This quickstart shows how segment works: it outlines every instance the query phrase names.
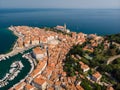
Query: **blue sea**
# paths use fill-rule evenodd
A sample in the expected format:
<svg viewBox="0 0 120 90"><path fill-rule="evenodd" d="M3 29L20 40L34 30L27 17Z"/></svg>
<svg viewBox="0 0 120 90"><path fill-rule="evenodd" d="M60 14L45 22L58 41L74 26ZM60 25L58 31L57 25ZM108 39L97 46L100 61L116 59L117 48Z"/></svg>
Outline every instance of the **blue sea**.
<svg viewBox="0 0 120 90"><path fill-rule="evenodd" d="M53 27L57 25L64 25L65 22L67 24L67 28L71 30L71 31L80 32L87 33L85 34L95 33L99 35L103 35L110 34L120 33L120 9L0 9L0 54L9 52L12 48L17 38L18 37L14 36L12 32L7 29L9 26L14 25L25 25L39 27ZM21 60L23 63L25 67L23 71L19 74L19 76L8 85L6 87L0 88L0 90L6 90L16 83L18 82L26 76L30 69L31 68L29 62L21 57L21 55L17 55L5 61L1 61L0 64L0 78L4 77L4 75L8 72L10 68L9 68L11 63L16 60ZM25 74L22 74L23 73Z"/></svg>
<svg viewBox="0 0 120 90"><path fill-rule="evenodd" d="M45 26L49 27L53 27L59 24L60 25L64 25L62 24L66 23L68 28L72 31L88 33L96 33L101 35L119 33L120 31L120 9L0 9L0 28L7 27L11 25L25 25L41 27L45 27Z"/></svg>

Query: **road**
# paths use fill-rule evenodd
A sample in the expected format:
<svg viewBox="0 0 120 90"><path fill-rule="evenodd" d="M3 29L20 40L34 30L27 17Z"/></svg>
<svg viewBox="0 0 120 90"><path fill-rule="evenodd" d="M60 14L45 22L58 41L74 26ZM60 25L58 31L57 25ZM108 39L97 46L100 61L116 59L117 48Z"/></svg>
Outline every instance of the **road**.
<svg viewBox="0 0 120 90"><path fill-rule="evenodd" d="M115 60L115 59L120 58L120 55L115 55L117 56L110 57L107 62L107 66L108 65Z"/></svg>
<svg viewBox="0 0 120 90"><path fill-rule="evenodd" d="M31 45L28 47L22 48L24 49L19 49L15 48L10 52L6 54L0 54L0 58L9 56L10 57L11 57L18 54L19 53L21 53L30 49L37 46L41 45L41 43L36 45Z"/></svg>
<svg viewBox="0 0 120 90"><path fill-rule="evenodd" d="M115 59L120 58L120 55L115 55L117 56L113 56L108 59L107 64L108 65L115 60ZM120 48L120 44L115 42L112 43L114 44Z"/></svg>

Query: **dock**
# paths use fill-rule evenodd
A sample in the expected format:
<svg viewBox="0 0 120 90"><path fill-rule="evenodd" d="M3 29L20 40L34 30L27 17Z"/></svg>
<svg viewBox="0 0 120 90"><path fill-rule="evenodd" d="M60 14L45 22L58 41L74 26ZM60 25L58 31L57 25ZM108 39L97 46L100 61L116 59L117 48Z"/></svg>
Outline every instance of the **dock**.
<svg viewBox="0 0 120 90"><path fill-rule="evenodd" d="M8 83L9 85L9 81L13 80L16 76L17 78L17 76L20 72L20 69L21 71L23 67L24 67L21 61L16 61L14 62L13 62L9 71L10 72L6 74L4 78L0 80L0 87L3 87L7 85Z"/></svg>

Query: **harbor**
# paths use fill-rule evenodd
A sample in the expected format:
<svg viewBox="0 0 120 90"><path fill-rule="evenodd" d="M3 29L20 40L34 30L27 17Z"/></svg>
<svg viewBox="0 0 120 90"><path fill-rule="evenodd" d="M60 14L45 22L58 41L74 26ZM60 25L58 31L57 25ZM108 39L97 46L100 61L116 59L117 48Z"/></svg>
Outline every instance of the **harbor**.
<svg viewBox="0 0 120 90"><path fill-rule="evenodd" d="M37 45L30 45L29 47L25 47L21 49L17 48L17 44L18 46L17 42L18 41L16 41L11 51L5 54L0 54L0 61L8 59L10 59L8 58L16 55L20 53L24 53L23 52L28 50L36 46ZM11 31L12 31L13 34L19 38L20 37L22 37L19 33L15 32L13 27L12 26L7 29Z"/></svg>
<svg viewBox="0 0 120 90"><path fill-rule="evenodd" d="M19 82L27 76L31 69L30 61L26 60L28 59L22 58L22 54L18 54L12 57L7 58L4 60L0 61L0 67L1 65L0 72L0 90L7 90L14 85Z"/></svg>
<svg viewBox="0 0 120 90"><path fill-rule="evenodd" d="M8 83L9 85L9 81L13 80L17 75L18 77L18 75L24 66L23 65L21 61L17 61L13 62L10 68L9 73L6 74L4 78L0 80L0 87L3 87L7 85Z"/></svg>
<svg viewBox="0 0 120 90"><path fill-rule="evenodd" d="M29 47L25 47L21 49L17 48L18 44L17 45L17 41L16 41L11 51L5 54L0 54L0 63L2 67L3 63L2 65L1 63L9 62L8 63L12 61L12 62L11 66L10 64L7 64L7 67L5 67L7 70L5 70L4 71L3 66L0 71L1 71L0 76L0 89L8 89L14 85L22 80L24 80L28 75L30 73L34 70L34 67L38 64L33 60L32 59L29 54L23 54L25 53L36 46L37 45L30 45ZM13 31L11 30L15 30L13 28L7 28L10 30L14 33L14 36L15 34L18 38L23 36L20 35L20 34ZM20 76L23 72L24 70L24 74L20 78L19 77L19 74ZM28 63L30 63L26 65L26 64L24 65L22 64L23 62ZM27 72L25 69L23 70L22 68L27 68ZM9 70L6 68L9 68L10 65L10 69ZM16 61L17 59L16 58L20 59L17 61ZM16 78L19 78L18 81ZM17 81L16 83L13 81ZM28 65L28 69L27 67ZM23 61L24 60L26 61ZM4 72L5 71L7 72Z"/></svg>
<svg viewBox="0 0 120 90"><path fill-rule="evenodd" d="M31 57L31 53L27 53L21 56L26 59L30 62L31 68L29 72L26 77L21 80L20 81L20 82L14 85L13 86L12 88L16 87L18 84L24 82L22 81L26 81L24 80L29 77L29 76L35 68L35 67L37 64L36 60L35 60ZM14 66L14 65L13 64L13 66Z"/></svg>

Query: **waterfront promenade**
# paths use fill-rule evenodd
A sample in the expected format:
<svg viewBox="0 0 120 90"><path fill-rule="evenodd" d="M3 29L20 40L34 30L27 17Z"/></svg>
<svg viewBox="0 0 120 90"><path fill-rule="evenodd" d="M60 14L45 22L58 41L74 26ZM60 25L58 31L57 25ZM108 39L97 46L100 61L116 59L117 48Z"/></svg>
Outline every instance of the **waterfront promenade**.
<svg viewBox="0 0 120 90"><path fill-rule="evenodd" d="M16 41L12 49L13 50L5 54L0 54L0 61L13 56L18 54L19 53L23 53L23 52L28 50L36 46L40 45L42 44L30 45L28 47L24 47L20 49L17 48L17 44L18 46L17 42L18 41ZM13 30L9 28L9 30L11 30L14 34L15 35L19 38L22 37L24 37L18 33L16 31L15 32L13 28Z"/></svg>
<svg viewBox="0 0 120 90"><path fill-rule="evenodd" d="M11 57L18 54L19 53L23 53L23 52L28 50L36 46L39 46L37 45L32 45L30 46L26 48L26 47L22 49L12 48L14 49L10 52L6 54L0 54L0 59L2 60L4 58ZM15 43L15 45L16 45L16 44Z"/></svg>
<svg viewBox="0 0 120 90"><path fill-rule="evenodd" d="M28 47L18 48L18 43L17 43L17 39L12 49L13 50L5 54L0 54L0 61L2 61L2 60L7 60L9 57L12 57L20 53L23 54L25 51L29 50L35 47L35 46L38 46L39 44L36 44L36 45L30 45ZM32 68L31 69L30 72L28 74L31 73L34 70L34 65L33 62L30 59L27 60L30 62ZM21 38L23 36L19 35L20 34L14 31L14 30L12 30L9 28L14 33L14 35L16 35L18 38ZM2 81L0 87L3 87L4 85L1 85L4 84L4 81ZM28 77L28 75L24 78L24 79L20 80L22 81L25 80L25 78L27 78ZM10 75L12 77L13 74L12 75ZM7 82L7 85L9 82ZM25 58L24 56L23 58ZM9 77L8 78L9 79ZM26 58L27 59L27 58ZM5 80L6 81L6 80ZM3 83L2 83L3 82ZM6 83L5 83L6 84Z"/></svg>
<svg viewBox="0 0 120 90"><path fill-rule="evenodd" d="M16 41L12 49L13 50L5 54L0 54L0 60L5 59L7 57L11 57L25 50L23 49L19 49L15 48L17 47L17 41ZM14 34L14 35L18 37L18 38L21 37L19 34L14 31L9 27L8 29L12 31Z"/></svg>

